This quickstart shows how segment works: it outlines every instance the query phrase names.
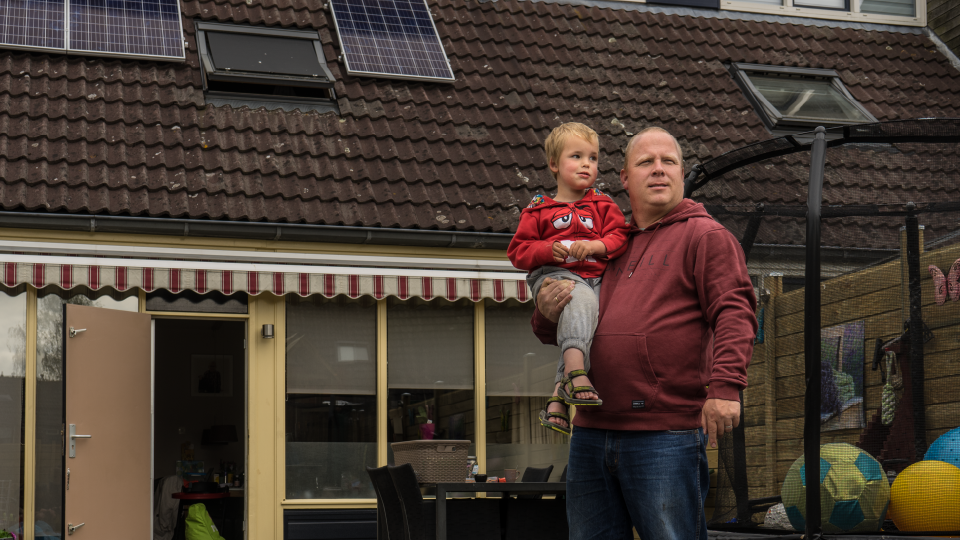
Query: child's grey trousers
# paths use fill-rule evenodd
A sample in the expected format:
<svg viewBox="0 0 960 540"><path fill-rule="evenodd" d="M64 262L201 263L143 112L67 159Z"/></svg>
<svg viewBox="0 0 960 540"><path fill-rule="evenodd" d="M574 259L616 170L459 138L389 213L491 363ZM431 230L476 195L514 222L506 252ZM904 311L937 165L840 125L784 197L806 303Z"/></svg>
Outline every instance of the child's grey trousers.
<svg viewBox="0 0 960 540"><path fill-rule="evenodd" d="M527 283L536 298L545 279L549 277L555 280L573 280L575 284L570 303L566 305L559 318L557 332L557 342L561 350L555 383L560 381L564 376L564 367L563 352L570 348L576 348L584 354L584 371L590 371L590 349L598 321L600 284L601 278L584 278L566 269L553 266L543 266L527 274Z"/></svg>

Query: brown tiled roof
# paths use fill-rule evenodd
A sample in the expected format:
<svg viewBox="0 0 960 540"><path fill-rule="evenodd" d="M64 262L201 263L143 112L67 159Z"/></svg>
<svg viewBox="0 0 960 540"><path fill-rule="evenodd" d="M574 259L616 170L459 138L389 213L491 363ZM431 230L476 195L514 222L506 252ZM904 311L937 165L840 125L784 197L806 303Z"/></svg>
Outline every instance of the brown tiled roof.
<svg viewBox="0 0 960 540"><path fill-rule="evenodd" d="M821 26L716 18L526 1L427 0L457 79L453 85L348 77L338 59L339 48L329 13L316 0L183 1L184 28L189 45L185 64L0 51L0 206L16 210L470 231L512 232L521 209L537 193L555 187L540 146L551 128L565 121L581 121L597 129L602 140L599 186L628 208L617 175L628 136L650 125L663 125L680 137L689 164L770 136L723 65L738 62L836 69L852 94L879 120L929 116L960 116L960 75L924 34ZM221 107L205 104L193 24L194 19L320 29L342 114Z"/></svg>

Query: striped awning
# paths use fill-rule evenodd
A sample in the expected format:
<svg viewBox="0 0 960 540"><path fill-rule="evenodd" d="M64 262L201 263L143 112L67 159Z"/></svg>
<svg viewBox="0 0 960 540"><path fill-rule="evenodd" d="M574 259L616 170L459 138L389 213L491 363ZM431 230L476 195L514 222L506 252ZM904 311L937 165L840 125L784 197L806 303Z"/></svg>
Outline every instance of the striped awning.
<svg viewBox="0 0 960 540"><path fill-rule="evenodd" d="M306 297L315 294L331 297L345 295L351 298L370 296L379 299L391 296L404 300L414 297L426 299L442 298L452 301L465 298L475 302L488 298L500 302L510 299L526 302L532 298L521 273L514 273L409 269L331 267L295 265L190 261L150 260L0 254L3 285L10 287L26 284L39 288L52 285L68 290L81 285L96 290L107 287L122 291L137 288L148 292L163 289L176 293L187 290L203 293L214 291L230 294L241 292L256 295L266 291L277 295L294 294Z"/></svg>

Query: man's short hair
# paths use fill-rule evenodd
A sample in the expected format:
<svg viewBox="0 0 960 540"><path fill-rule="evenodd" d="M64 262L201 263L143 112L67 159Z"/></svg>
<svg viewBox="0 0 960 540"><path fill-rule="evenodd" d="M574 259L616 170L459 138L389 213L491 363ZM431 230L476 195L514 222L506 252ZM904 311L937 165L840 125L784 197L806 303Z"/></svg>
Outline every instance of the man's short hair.
<svg viewBox="0 0 960 540"><path fill-rule="evenodd" d="M642 130L631 138L628 142L625 151L623 170L627 169L628 167L630 153L636 142L645 134L652 132L660 132L666 134L672 138L676 146L680 163L683 164L683 152L676 137L666 130L657 126L652 126Z"/></svg>
<svg viewBox="0 0 960 540"><path fill-rule="evenodd" d="M567 140L570 136L576 136L591 143L598 143L599 140L598 135L593 129L581 123L575 122L565 123L553 129L544 142L544 150L549 164L559 165L559 160L565 144ZM556 179L556 174L552 172Z"/></svg>

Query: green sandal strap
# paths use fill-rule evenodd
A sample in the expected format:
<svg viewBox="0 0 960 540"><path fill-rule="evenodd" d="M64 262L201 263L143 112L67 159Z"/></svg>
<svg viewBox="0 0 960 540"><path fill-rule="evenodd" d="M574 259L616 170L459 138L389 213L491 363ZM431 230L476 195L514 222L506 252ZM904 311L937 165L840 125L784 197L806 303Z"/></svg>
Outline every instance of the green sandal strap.
<svg viewBox="0 0 960 540"><path fill-rule="evenodd" d="M582 369L577 369L579 370L573 370L568 374L567 374L565 378L569 380L571 380L576 377L581 376L586 376L588 375L586 371Z"/></svg>
<svg viewBox="0 0 960 540"><path fill-rule="evenodd" d="M567 392L572 395L581 392L591 392L599 395L595 388L591 386L577 386L573 387L572 391Z"/></svg>
<svg viewBox="0 0 960 540"><path fill-rule="evenodd" d="M561 413L548 411L544 411L546 412L546 416L548 419L552 417L559 418L568 422L570 421L569 416L565 413Z"/></svg>
<svg viewBox="0 0 960 540"><path fill-rule="evenodd" d="M547 402L548 406L550 403L557 402L563 403L566 407L566 404L563 399L558 396L550 396L552 397L548 398Z"/></svg>

